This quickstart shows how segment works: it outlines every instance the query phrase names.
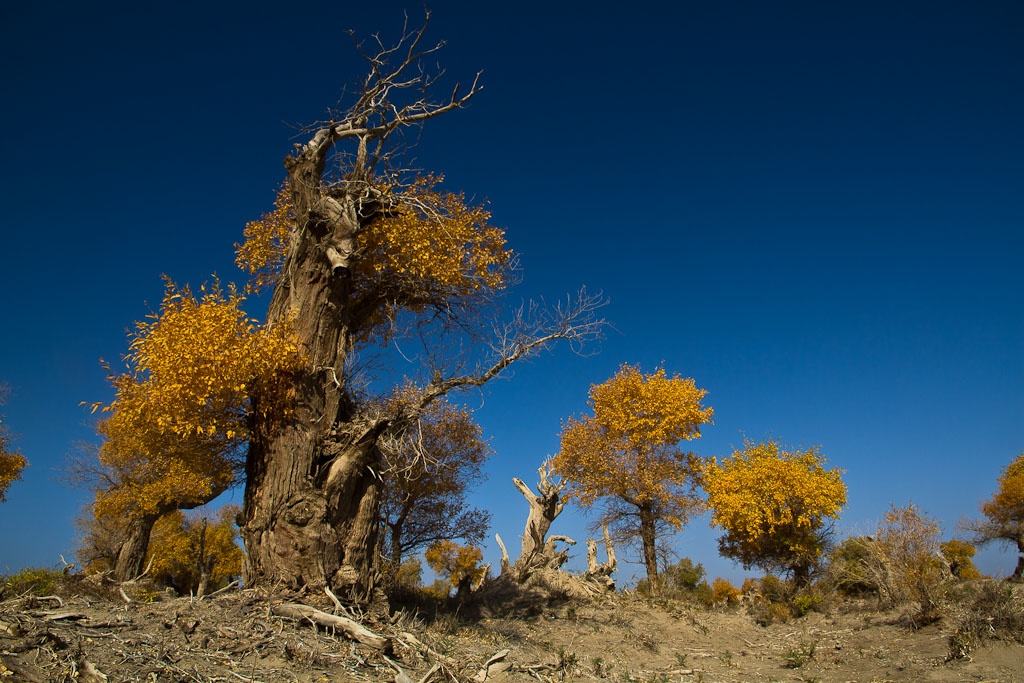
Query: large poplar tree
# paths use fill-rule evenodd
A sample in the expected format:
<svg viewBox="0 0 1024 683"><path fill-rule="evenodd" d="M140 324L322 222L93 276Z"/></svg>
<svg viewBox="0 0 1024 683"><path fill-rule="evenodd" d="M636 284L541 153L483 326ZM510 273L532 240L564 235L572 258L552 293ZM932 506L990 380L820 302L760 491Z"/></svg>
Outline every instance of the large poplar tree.
<svg viewBox="0 0 1024 683"><path fill-rule="evenodd" d="M598 301L585 295L570 305L535 316L521 311L476 353L465 349L482 347L478 323L482 310L508 282L514 262L501 230L491 225L485 209L467 205L461 195L441 191L437 177L405 173L396 152L403 131L462 107L480 91L476 79L465 92L457 86L439 101L431 95L438 78L425 70L425 58L438 48L423 47L424 27L404 34L397 44L365 54L370 69L348 109L313 128L285 161L288 182L275 211L247 226L247 241L239 249L240 263L273 289L266 325L290 325L304 362L285 376L291 401L285 413L260 410L260 394L254 394L241 531L247 550L245 578L249 585L331 587L354 600L369 600L380 576L377 558L382 457L379 440L390 431L404 429L437 398L459 388L484 384L515 360L557 339L581 340L600 329L591 314ZM425 342L417 354L424 364L417 395L398 415L379 411L379 402L367 401L359 386L388 375L356 381L355 360L381 342L405 333ZM477 345L467 348L467 333Z"/></svg>

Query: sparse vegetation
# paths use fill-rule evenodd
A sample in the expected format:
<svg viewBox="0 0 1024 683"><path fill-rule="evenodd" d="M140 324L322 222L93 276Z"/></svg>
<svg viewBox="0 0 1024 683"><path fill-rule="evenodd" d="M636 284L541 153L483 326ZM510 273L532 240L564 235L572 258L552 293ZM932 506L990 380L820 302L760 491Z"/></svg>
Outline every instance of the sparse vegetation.
<svg viewBox="0 0 1024 683"><path fill-rule="evenodd" d="M63 576L61 571L48 568L25 568L0 580L0 599L9 599L24 595L44 596L53 594Z"/></svg>
<svg viewBox="0 0 1024 683"><path fill-rule="evenodd" d="M952 593L948 608L952 625L952 632L949 637L949 659L969 658L978 647L990 639L1024 643L1024 590L1008 582L986 580L962 586Z"/></svg>
<svg viewBox="0 0 1024 683"><path fill-rule="evenodd" d="M787 649L783 656L786 668L801 668L814 659L817 648L817 641L801 641L797 646Z"/></svg>

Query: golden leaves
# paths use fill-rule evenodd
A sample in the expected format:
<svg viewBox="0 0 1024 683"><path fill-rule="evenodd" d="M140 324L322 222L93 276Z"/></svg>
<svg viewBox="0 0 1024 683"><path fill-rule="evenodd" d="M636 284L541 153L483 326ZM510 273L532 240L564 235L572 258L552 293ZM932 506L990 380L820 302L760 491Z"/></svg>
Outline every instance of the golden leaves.
<svg viewBox="0 0 1024 683"><path fill-rule="evenodd" d="M21 473L27 464L26 459L19 453L14 451L8 450L6 443L0 434L0 502L4 502L7 489L13 482L21 479Z"/></svg>
<svg viewBox="0 0 1024 683"><path fill-rule="evenodd" d="M636 367L624 364L612 379L591 387L589 401L594 413L593 417L571 418L563 425L560 451L553 460L554 468L568 481L568 491L584 505L590 505L602 496L616 496L631 504L665 506L682 504L689 497L679 486L693 478L696 458L675 448L680 441L700 438L700 424L710 423L714 409L700 405L707 392L696 387L694 380L667 376L663 368L646 376ZM683 520L671 516L667 521L677 525Z"/></svg>
<svg viewBox="0 0 1024 683"><path fill-rule="evenodd" d="M724 528L731 553L747 564L755 564L766 547L777 553L780 546L795 556L817 555L820 551L815 533L822 525L825 518L837 518L846 501L846 488L839 469L825 470L825 460L816 447L801 451L785 451L773 440L756 444L748 440L744 448L719 462L713 459L703 469L703 485L712 513L712 524Z"/></svg>
<svg viewBox="0 0 1024 683"><path fill-rule="evenodd" d="M503 230L489 224L490 213L481 207L467 206L464 195L439 191L435 188L443 179L439 177L423 176L393 195L395 210L381 215L370 221L361 234L359 274L371 279L392 276L407 276L465 293L484 288L496 289L505 285L504 267L510 262L511 252L506 250Z"/></svg>
<svg viewBox="0 0 1024 683"><path fill-rule="evenodd" d="M295 226L295 215L291 192L286 185L280 188L275 199L274 210L245 225L243 233L245 240L242 244L236 244L236 266L250 276L250 288L254 291L259 291L275 282L282 266L290 237Z"/></svg>
<svg viewBox="0 0 1024 683"><path fill-rule="evenodd" d="M241 574L243 552L236 542L237 528L234 521L239 511L238 507L229 505L219 509L215 518L205 514L185 514L178 510L162 517L154 525L149 546L149 553L152 557L152 575L159 583L172 584L181 591L198 589L201 578L197 570L202 567L209 567L210 587L214 587Z"/></svg>
<svg viewBox="0 0 1024 683"><path fill-rule="evenodd" d="M281 325L273 329L261 328L240 309L245 298L232 289L225 293L216 283L197 298L188 287L180 289L168 281L159 314L137 324L126 359L130 372L110 378L116 390L115 400L102 409L110 415L97 426L105 440L100 450L100 463L116 475L117 485L99 495L96 505L97 514L121 514L129 510L149 515L167 506L205 500L230 485L239 465L236 452L248 436L249 391L257 384L271 384L275 375L302 362L291 331Z"/></svg>
<svg viewBox="0 0 1024 683"><path fill-rule="evenodd" d="M997 479L997 489L991 500L985 503L982 507L983 514L995 523L1003 525L1010 524L1024 524L1024 453L1020 453L1003 471Z"/></svg>
<svg viewBox="0 0 1024 683"><path fill-rule="evenodd" d="M442 178L433 176L420 176L407 186L382 186L374 190L377 208L360 217L354 233L344 236L355 241L351 257L354 295L370 301L378 310L364 321L364 332L368 332L402 308L415 311L487 290L502 289L506 284L513 253L505 247L504 231L490 224L490 213L482 207L467 204L463 194L440 191ZM284 186L278 193L274 210L245 225L243 244L236 244L236 265L251 277L249 289L257 291L276 282L285 261L290 241L298 235L297 222L304 219L296 214L290 189Z"/></svg>
<svg viewBox="0 0 1024 683"><path fill-rule="evenodd" d="M21 479L21 474L28 461L18 452L10 446L7 428L3 421L3 416L0 416L0 502L4 502L7 489L13 482ZM0 406L4 403L7 389L5 385L0 385Z"/></svg>
<svg viewBox="0 0 1024 683"><path fill-rule="evenodd" d="M487 568L479 566L483 559L482 549L472 545L463 546L450 540L442 540L434 543L425 552L424 557L430 567L439 574L448 579L452 586L456 587L462 583L477 584L486 577Z"/></svg>

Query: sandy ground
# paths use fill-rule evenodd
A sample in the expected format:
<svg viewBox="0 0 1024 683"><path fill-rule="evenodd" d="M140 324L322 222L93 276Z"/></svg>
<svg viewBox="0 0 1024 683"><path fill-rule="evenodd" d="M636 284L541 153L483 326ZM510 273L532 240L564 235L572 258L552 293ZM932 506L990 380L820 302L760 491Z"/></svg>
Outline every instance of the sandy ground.
<svg viewBox="0 0 1024 683"><path fill-rule="evenodd" d="M762 628L741 609L706 611L674 603L656 604L627 596L543 606L516 617L487 618L488 609L417 615L407 610L382 618L353 614L364 625L389 638L392 646L386 653L351 641L338 632L273 614L273 601L252 592L224 593L201 601L184 598L126 603L116 595L66 594L61 600L24 597L0 603L0 681L60 682L183 681L313 682L318 681L392 681L399 683L570 681L633 681L659 683L772 681L837 682L929 681L1024 682L1024 645L989 640L968 659L949 660L949 628L940 622L916 631L901 624L897 613L836 610ZM330 611L326 599L317 606Z"/></svg>

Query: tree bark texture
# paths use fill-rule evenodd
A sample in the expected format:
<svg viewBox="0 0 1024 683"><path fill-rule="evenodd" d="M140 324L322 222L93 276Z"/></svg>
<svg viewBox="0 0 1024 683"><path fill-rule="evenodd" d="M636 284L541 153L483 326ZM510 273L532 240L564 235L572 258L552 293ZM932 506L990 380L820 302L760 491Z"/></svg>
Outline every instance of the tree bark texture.
<svg viewBox="0 0 1024 683"><path fill-rule="evenodd" d="M136 578L144 572L147 549L153 527L160 515L147 515L129 519L124 538L118 550L113 573L115 580L123 582Z"/></svg>
<svg viewBox="0 0 1024 683"><path fill-rule="evenodd" d="M546 464L539 469L538 493L536 495L520 478L514 478L513 482L529 505L529 512L522 539L522 548L520 556L511 568L518 583L524 581L533 569L550 564L557 552L553 543L546 538L554 519L560 514L564 507L560 495L564 482L553 483L549 478L549 468Z"/></svg>
<svg viewBox="0 0 1024 683"><path fill-rule="evenodd" d="M288 389L289 413L275 417L254 390L241 532L247 551L243 572L247 585L329 588L355 602L369 600L380 577L377 557L382 457L378 439L393 425L418 416L430 402L458 387L481 386L517 359L557 339L580 340L597 335L603 323L590 317L601 301L581 291L579 304L555 311L548 319L551 329L544 334L526 333L512 325L500 339L494 364L465 375L448 375L440 368L431 368L431 379L407 414L372 418L361 412L348 386L347 367L355 342L366 336L380 307L429 306L434 312L454 310L449 289L403 290L401 282L388 282L366 292L363 280L353 280L360 258L374 257L360 252L360 235L372 220L394 209L393 176L383 177L384 189L376 187L375 165L386 166L390 154L386 138L394 132L464 106L478 90L476 80L462 96L457 85L448 99L431 103L425 93L434 79L421 68L421 58L434 50L418 48L425 26L418 31L405 34L396 46L367 57L371 69L353 106L344 116L321 126L285 160L295 222L268 312L267 325L290 325L304 359L302 368L281 379ZM343 159L341 170L325 179L327 159ZM331 154L340 142L349 145L348 156ZM404 90L411 101L403 105L394 101ZM402 60L397 66L388 64L389 59Z"/></svg>
<svg viewBox="0 0 1024 683"><path fill-rule="evenodd" d="M652 509L648 506L640 505L639 509L640 521L640 533L645 566L648 580L652 593L657 593L659 581L657 562L656 541L656 518Z"/></svg>
<svg viewBox="0 0 1024 683"><path fill-rule="evenodd" d="M416 51L426 25L418 32L405 35L396 47L368 58L372 70L353 108L341 119L322 126L284 162L294 206L295 226L268 312L267 325L291 324L306 365L287 379L292 413L279 420L268 419L255 396L241 534L247 549L244 573L247 583L296 588L330 586L354 601L367 601L380 576L376 557L382 457L376 442L389 423L359 416L346 384L346 364L365 312L351 294L360 230L382 210L372 168L381 158L382 143L391 132L462 106L477 89L437 106L422 99L404 107L392 106L389 96L399 90L421 84L420 79L403 75L418 65L421 54ZM325 181L324 173L331 150L343 140L357 147L339 180ZM389 68L386 60L397 53L406 55L397 67Z"/></svg>

